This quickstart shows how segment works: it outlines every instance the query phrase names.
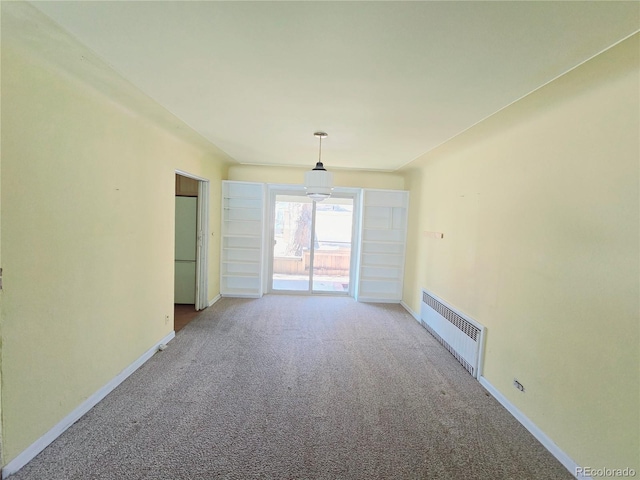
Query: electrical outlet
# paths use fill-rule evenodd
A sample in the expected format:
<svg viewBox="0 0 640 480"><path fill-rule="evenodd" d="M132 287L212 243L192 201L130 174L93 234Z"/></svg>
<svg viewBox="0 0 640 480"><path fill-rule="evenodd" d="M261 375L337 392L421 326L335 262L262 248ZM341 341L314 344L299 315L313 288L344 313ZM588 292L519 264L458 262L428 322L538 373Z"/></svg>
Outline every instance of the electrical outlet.
<svg viewBox="0 0 640 480"><path fill-rule="evenodd" d="M170 315L166 315L165 318L165 324L168 324L170 320Z"/></svg>
<svg viewBox="0 0 640 480"><path fill-rule="evenodd" d="M514 378L514 382L513 383L514 387L518 389L519 390L524 393L525 392L525 388L524 387L518 380Z"/></svg>

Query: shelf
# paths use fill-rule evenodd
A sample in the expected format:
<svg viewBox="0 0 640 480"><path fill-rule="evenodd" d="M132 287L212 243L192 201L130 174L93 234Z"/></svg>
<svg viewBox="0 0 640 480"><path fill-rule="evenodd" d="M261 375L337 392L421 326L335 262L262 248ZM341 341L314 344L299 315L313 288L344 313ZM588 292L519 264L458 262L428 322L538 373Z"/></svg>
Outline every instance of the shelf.
<svg viewBox="0 0 640 480"><path fill-rule="evenodd" d="M378 244L399 245L404 245L405 243L406 242L396 241L375 240L363 240L362 243L365 244Z"/></svg>
<svg viewBox="0 0 640 480"><path fill-rule="evenodd" d="M378 268L395 269L402 268L402 265L396 265L382 264L362 263L361 268L361 270L365 268Z"/></svg>
<svg viewBox="0 0 640 480"><path fill-rule="evenodd" d="M262 295L262 267L264 216L264 184L251 182L237 182L224 180L222 184L222 212L220 292L222 296L258 298Z"/></svg>
<svg viewBox="0 0 640 480"><path fill-rule="evenodd" d="M256 253L260 253L260 249L236 248L224 248L223 253L228 251L231 256L230 258L228 255L223 255L223 261L229 263L259 263L259 260L253 259ZM242 259L235 259L239 254L243 255L248 258Z"/></svg>
<svg viewBox="0 0 640 480"><path fill-rule="evenodd" d="M253 251L233 250L228 250L226 256L223 251L223 256L222 261L229 264L260 264L260 251L258 250Z"/></svg>
<svg viewBox="0 0 640 480"><path fill-rule="evenodd" d="M261 196L255 197L257 196L248 196L236 195L228 196L230 195L225 195L222 199L229 200L237 200L235 199L244 200L254 200L262 202L262 200L263 200Z"/></svg>
<svg viewBox="0 0 640 480"><path fill-rule="evenodd" d="M363 276L361 275L360 279L362 280L360 281L377 282L392 283L396 283L400 281L400 280L392 278L384 277L369 277Z"/></svg>
<svg viewBox="0 0 640 480"><path fill-rule="evenodd" d="M404 256L400 255L386 255L386 256L379 254L368 254L364 253L362 257L361 267L398 267L404 265Z"/></svg>
<svg viewBox="0 0 640 480"><path fill-rule="evenodd" d="M364 226L363 231L403 231L406 229L402 228L385 228L369 227L365 227Z"/></svg>
<svg viewBox="0 0 640 480"><path fill-rule="evenodd" d="M401 280L390 282L374 281L361 279L360 294L367 295L376 294L382 297L395 297L400 293Z"/></svg>
<svg viewBox="0 0 640 480"><path fill-rule="evenodd" d="M371 296L366 294L362 294L358 296L358 302L373 303L398 303L402 300L401 297L377 296Z"/></svg>
<svg viewBox="0 0 640 480"><path fill-rule="evenodd" d="M371 242L367 242L362 244L362 254L367 255L393 256L400 257L404 257L404 251L405 247L404 243L387 243Z"/></svg>
<svg viewBox="0 0 640 480"><path fill-rule="evenodd" d="M406 209L408 202L408 192L404 191L369 190L366 190L364 196L364 203L365 207L384 208L388 209L393 208L402 208Z"/></svg>
<svg viewBox="0 0 640 480"><path fill-rule="evenodd" d="M260 298L261 296L260 294L255 292L256 291L244 290L228 289L224 292L221 292L221 297L240 298Z"/></svg>
<svg viewBox="0 0 640 480"><path fill-rule="evenodd" d="M264 188L262 183L227 181L223 181L223 198L231 200L235 199L242 200L253 200L263 202L263 196Z"/></svg>
<svg viewBox="0 0 640 480"><path fill-rule="evenodd" d="M370 202L365 205L365 208L369 208L388 209L405 209L406 207L405 205L399 204L394 204L392 205L373 202L370 201Z"/></svg>

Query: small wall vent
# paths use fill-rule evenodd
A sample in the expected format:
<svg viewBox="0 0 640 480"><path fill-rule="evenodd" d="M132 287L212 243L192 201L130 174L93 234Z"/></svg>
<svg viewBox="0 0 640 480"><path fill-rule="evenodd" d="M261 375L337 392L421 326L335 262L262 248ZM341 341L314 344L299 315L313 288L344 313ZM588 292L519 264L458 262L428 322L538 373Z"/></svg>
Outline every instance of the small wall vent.
<svg viewBox="0 0 640 480"><path fill-rule="evenodd" d="M420 315L421 323L463 366L473 377L478 378L484 332L485 328L481 325L458 312L430 292L423 290Z"/></svg>

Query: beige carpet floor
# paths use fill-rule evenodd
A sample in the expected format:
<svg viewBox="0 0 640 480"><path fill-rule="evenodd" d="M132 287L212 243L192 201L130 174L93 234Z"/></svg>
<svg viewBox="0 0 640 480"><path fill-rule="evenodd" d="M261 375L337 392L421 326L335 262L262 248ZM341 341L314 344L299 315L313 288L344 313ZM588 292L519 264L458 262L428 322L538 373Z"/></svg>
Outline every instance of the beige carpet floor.
<svg viewBox="0 0 640 480"><path fill-rule="evenodd" d="M400 305L362 304L350 298L270 295L258 300L223 298L192 321L172 341L16 475L12 480L257 479L569 479L573 476L491 396Z"/></svg>

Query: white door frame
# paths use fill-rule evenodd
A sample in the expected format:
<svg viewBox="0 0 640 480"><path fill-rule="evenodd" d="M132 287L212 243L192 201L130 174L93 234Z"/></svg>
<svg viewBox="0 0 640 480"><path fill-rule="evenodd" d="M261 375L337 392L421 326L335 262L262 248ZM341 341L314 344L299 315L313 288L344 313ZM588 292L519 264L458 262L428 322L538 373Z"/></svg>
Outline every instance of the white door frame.
<svg viewBox="0 0 640 480"><path fill-rule="evenodd" d="M205 178L180 170L175 169L175 174L194 179L198 181L197 212L197 238L196 261L196 283L195 306L195 310L201 310L209 306L208 295L208 259L209 219L209 180Z"/></svg>
<svg viewBox="0 0 640 480"><path fill-rule="evenodd" d="M264 263L267 267L263 285L263 290L268 293L273 294L281 293L285 294L318 295L342 295L341 293L313 291L312 284L312 275L310 279L310 289L306 291L273 290L273 246L275 219L275 195L295 195L306 196L305 187L298 185L289 185L267 184L268 211L265 216L268 220L268 224L265 230L267 237L265 242L264 257ZM345 294L352 297L355 295L355 285L358 274L359 244L361 189L355 188L338 187L333 190L337 197L353 198L353 207L350 276L349 289ZM314 201L312 219L312 233L315 229L315 203ZM313 272L313 249L311 249L310 267Z"/></svg>

